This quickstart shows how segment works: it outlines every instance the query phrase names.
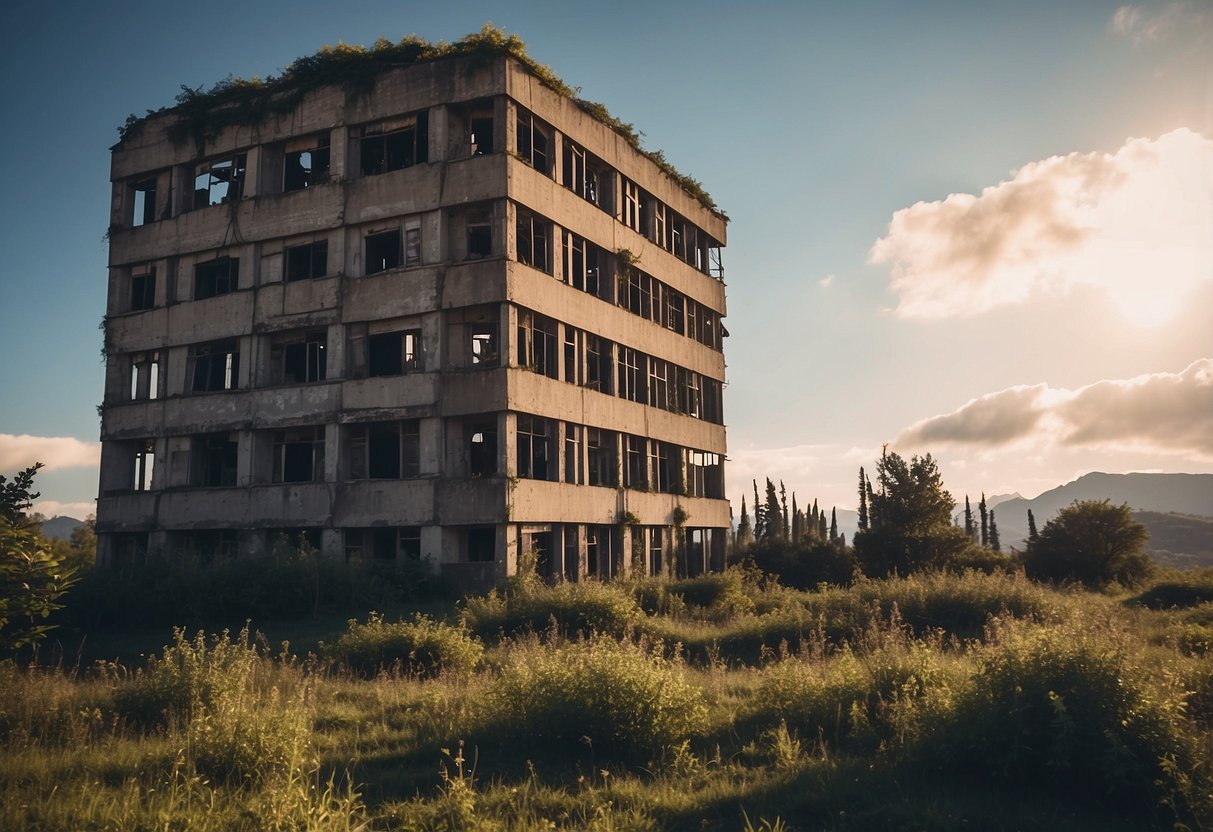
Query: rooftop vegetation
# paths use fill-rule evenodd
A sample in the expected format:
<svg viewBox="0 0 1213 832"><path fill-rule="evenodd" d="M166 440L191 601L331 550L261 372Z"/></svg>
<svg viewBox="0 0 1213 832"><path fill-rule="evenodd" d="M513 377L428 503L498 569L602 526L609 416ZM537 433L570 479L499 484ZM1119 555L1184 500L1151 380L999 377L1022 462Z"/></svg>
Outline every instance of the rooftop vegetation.
<svg viewBox="0 0 1213 832"><path fill-rule="evenodd" d="M448 58L462 57L486 61L506 54L515 59L547 88L573 101L580 108L618 134L706 208L727 219L699 181L676 170L660 150L645 150L636 127L613 116L604 105L580 98L577 91L529 55L522 39L490 24L453 42L431 42L411 34L396 42L380 37L371 48L341 43L324 47L315 54L294 60L280 75L247 79L230 76L208 89L183 86L174 106L149 111L143 116L131 115L119 129L119 146L142 130L153 117L174 116L167 133L176 144L192 139L200 148L229 126L254 126L274 115L294 110L307 92L326 85L338 85L352 98L370 93L378 76L392 69Z"/></svg>

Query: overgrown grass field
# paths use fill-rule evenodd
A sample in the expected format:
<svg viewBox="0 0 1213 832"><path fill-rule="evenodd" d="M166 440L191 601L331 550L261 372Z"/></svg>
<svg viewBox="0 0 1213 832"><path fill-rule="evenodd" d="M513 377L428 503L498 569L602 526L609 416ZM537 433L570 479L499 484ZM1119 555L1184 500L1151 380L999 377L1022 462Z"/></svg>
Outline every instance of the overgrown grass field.
<svg viewBox="0 0 1213 832"><path fill-rule="evenodd" d="M547 586L525 578L486 596L429 608L429 614L363 615L325 634L306 656L256 637L259 620L238 634L156 630L165 646L144 661L69 667L22 661L0 665L0 830L378 830L1203 829L1213 824L1213 573L1170 574L1132 595L1051 589L1010 574L921 575L810 591L790 590L753 571L736 570L689 580Z"/></svg>

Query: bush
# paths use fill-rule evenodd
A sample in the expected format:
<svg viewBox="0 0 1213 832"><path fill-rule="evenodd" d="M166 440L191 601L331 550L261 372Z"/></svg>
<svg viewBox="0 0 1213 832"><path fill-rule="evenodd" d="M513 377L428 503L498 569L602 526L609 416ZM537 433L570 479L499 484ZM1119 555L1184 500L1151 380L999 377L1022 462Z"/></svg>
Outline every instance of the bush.
<svg viewBox="0 0 1213 832"><path fill-rule="evenodd" d="M1159 581L1132 599L1131 603L1143 605L1151 609L1166 609L1176 607L1194 607L1213 601L1213 570L1205 570L1183 573L1172 579Z"/></svg>
<svg viewBox="0 0 1213 832"><path fill-rule="evenodd" d="M469 598L465 602L462 617L465 626L482 638L490 638L500 634L511 635L523 632L542 632L550 629L554 620L557 631L568 636L585 635L595 632L621 636L640 619L641 613L635 600L624 586L588 581L577 583L562 583L555 586L539 585L521 591L505 592L492 591L485 596Z"/></svg>
<svg viewBox="0 0 1213 832"><path fill-rule="evenodd" d="M1152 563L1142 550L1149 535L1145 526L1133 520L1128 505L1115 506L1106 500L1075 501L1045 525L1036 541L1030 544L1024 556L1024 567L1028 577L1056 582L1075 581L1093 588L1101 588L1116 583L1126 586L1138 585L1151 573Z"/></svg>
<svg viewBox="0 0 1213 832"><path fill-rule="evenodd" d="M811 589L821 584L849 585L855 577L856 565L850 551L843 547L825 543L808 543L796 544L784 541L770 540L756 542L746 551L745 560L763 571L777 576L781 584L801 589Z"/></svg>
<svg viewBox="0 0 1213 832"><path fill-rule="evenodd" d="M438 622L417 613L411 621L385 622L379 614L372 612L365 625L351 618L346 632L330 648L321 648L326 654L359 673L373 675L384 669L420 676L434 676L444 672L468 673L475 669L484 654L483 645L469 635L465 629Z"/></svg>
<svg viewBox="0 0 1213 832"><path fill-rule="evenodd" d="M645 762L671 744L704 731L708 715L702 691L684 678L681 665L663 658L660 649L595 635L586 640L562 645L523 644L512 649L500 676L488 691L483 702L485 732L504 742L532 743L539 739L567 752L591 749L598 760L601 754L627 762Z"/></svg>
<svg viewBox="0 0 1213 832"><path fill-rule="evenodd" d="M711 618L728 620L735 615L752 612L756 606L750 595L751 587L746 573L743 569L734 567L722 573L706 573L702 575L673 582L668 585L668 592L673 596L681 597L684 606L691 605L705 610Z"/></svg>

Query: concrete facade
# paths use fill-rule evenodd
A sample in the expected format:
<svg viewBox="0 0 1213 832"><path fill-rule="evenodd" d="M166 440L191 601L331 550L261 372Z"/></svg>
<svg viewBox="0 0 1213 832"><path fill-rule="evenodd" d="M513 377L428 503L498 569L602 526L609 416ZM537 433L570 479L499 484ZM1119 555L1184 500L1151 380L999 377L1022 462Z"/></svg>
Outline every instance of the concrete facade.
<svg viewBox="0 0 1213 832"><path fill-rule="evenodd" d="M450 58L392 70L379 77L371 93L353 97L334 85L309 91L288 111L202 139L170 141L171 112L154 118L113 148L103 444L97 528L102 563L136 562L149 551L255 555L269 550L281 534L308 539L334 557L366 560L424 558L457 584L480 587L514 572L519 552L536 549L544 575L574 580L640 571L691 574L722 566L730 512L724 496L723 351L725 296L720 257L727 221L698 202L618 134L504 56L489 62Z"/></svg>

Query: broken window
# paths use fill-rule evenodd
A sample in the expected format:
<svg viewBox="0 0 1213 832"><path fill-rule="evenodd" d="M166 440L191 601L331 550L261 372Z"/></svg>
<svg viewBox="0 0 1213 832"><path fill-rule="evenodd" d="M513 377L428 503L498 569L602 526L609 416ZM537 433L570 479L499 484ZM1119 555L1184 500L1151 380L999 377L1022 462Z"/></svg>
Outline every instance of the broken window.
<svg viewBox="0 0 1213 832"><path fill-rule="evenodd" d="M200 300L233 292L238 288L239 268L239 258L225 256L209 261L196 264L194 268L194 300Z"/></svg>
<svg viewBox="0 0 1213 832"><path fill-rule="evenodd" d="M668 410L675 410L677 399L671 395L671 387L669 383L671 372L671 364L663 359L650 358L648 362L648 400L653 406Z"/></svg>
<svg viewBox="0 0 1213 832"><path fill-rule="evenodd" d="M191 441L191 485L197 487L234 487L237 483L238 437L234 431L195 435Z"/></svg>
<svg viewBox="0 0 1213 832"><path fill-rule="evenodd" d="M519 262L549 273L551 272L551 264L549 250L550 224L544 219L520 210L518 213L516 226L517 230L517 258Z"/></svg>
<svg viewBox="0 0 1213 832"><path fill-rule="evenodd" d="M419 369L420 337L420 330L383 333L368 336L366 340L366 374L372 377L401 375Z"/></svg>
<svg viewBox="0 0 1213 832"><path fill-rule="evenodd" d="M391 230L367 235L365 245L365 274L370 275L398 267L402 264L401 247L401 233L399 229Z"/></svg>
<svg viewBox="0 0 1213 832"><path fill-rule="evenodd" d="M612 342L591 333L586 333L585 337L586 349L586 370L585 387L595 390L608 394L612 393L613 365Z"/></svg>
<svg viewBox="0 0 1213 832"><path fill-rule="evenodd" d="M623 200L621 218L621 222L628 227L640 231L640 207L641 193L639 185L624 178L623 183Z"/></svg>
<svg viewBox="0 0 1213 832"><path fill-rule="evenodd" d="M328 178L330 167L329 135L325 134L295 140L287 143L285 149L283 183L283 191L287 192L307 188Z"/></svg>
<svg viewBox="0 0 1213 832"><path fill-rule="evenodd" d="M138 227L156 221L157 179L154 177L134 183L132 187L133 202L132 227Z"/></svg>
<svg viewBox="0 0 1213 832"><path fill-rule="evenodd" d="M703 420L717 424L723 424L722 384L718 381L704 376L702 380Z"/></svg>
<svg viewBox="0 0 1213 832"><path fill-rule="evenodd" d="M671 493L675 484L673 477L673 468L676 458L676 449L667 443L656 440L648 440L648 467L649 485L655 491L666 493Z"/></svg>
<svg viewBox="0 0 1213 832"><path fill-rule="evenodd" d="M659 576L664 572L663 547L665 528L660 526L654 526L647 529L646 535L648 539L648 563L650 576Z"/></svg>
<svg viewBox="0 0 1213 832"><path fill-rule="evenodd" d="M160 355L159 351L147 351L130 355L129 400L153 400L158 398Z"/></svg>
<svg viewBox="0 0 1213 832"><path fill-rule="evenodd" d="M577 289L600 297L601 251L599 247L579 236L567 231L563 235L564 245L564 281Z"/></svg>
<svg viewBox="0 0 1213 832"><path fill-rule="evenodd" d="M195 209L237 201L241 198L245 171L246 154L239 154L234 156L197 165L195 169L194 202Z"/></svg>
<svg viewBox="0 0 1213 832"><path fill-rule="evenodd" d="M420 476L420 423L417 419L399 421L352 425L346 428L346 452L349 479L398 479Z"/></svg>
<svg viewBox="0 0 1213 832"><path fill-rule="evenodd" d="M495 560L496 540L496 531L494 527L481 527L477 528L468 528L467 533L467 558L469 562L491 562Z"/></svg>
<svg viewBox="0 0 1213 832"><path fill-rule="evenodd" d="M140 311L154 308L155 304L156 284L156 271L154 267L145 264L140 266L133 267L130 276L129 307L130 311Z"/></svg>
<svg viewBox="0 0 1213 832"><path fill-rule="evenodd" d="M468 452L468 474L473 477L496 475L498 471L497 450L497 438L496 421L475 423L468 425L466 432Z"/></svg>
<svg viewBox="0 0 1213 832"><path fill-rule="evenodd" d="M627 434L624 438L625 453L624 480L625 487L642 490L647 490L648 486L647 475L647 460L646 456L647 440L643 437Z"/></svg>
<svg viewBox="0 0 1213 832"><path fill-rule="evenodd" d="M535 372L553 378L557 378L556 321L526 310L519 310L517 332L517 362L519 366L530 369Z"/></svg>
<svg viewBox="0 0 1213 832"><path fill-rule="evenodd" d="M284 336L272 343L270 350L271 371L270 384L297 384L321 381L326 380L327 370L327 333L324 329L309 332Z"/></svg>
<svg viewBox="0 0 1213 832"><path fill-rule="evenodd" d="M517 440L517 469L516 473L517 477L545 480L550 478L551 468L549 461L551 456L550 439L550 427L547 419L526 414L518 414L516 434Z"/></svg>
<svg viewBox="0 0 1213 832"><path fill-rule="evenodd" d="M688 261L687 222L671 211L670 229L670 250L675 256L684 261Z"/></svg>
<svg viewBox="0 0 1213 832"><path fill-rule="evenodd" d="M467 259L476 259L490 256L492 252L492 237L491 214L486 210L469 211L467 222Z"/></svg>
<svg viewBox="0 0 1213 832"><path fill-rule="evenodd" d="M723 472L720 455L686 448L685 454L686 466L686 491L689 496L706 497L719 499L723 497Z"/></svg>
<svg viewBox="0 0 1213 832"><path fill-rule="evenodd" d="M604 205L603 180L608 169L590 154L580 147L566 139L563 146L563 182L565 186L584 199L600 207Z"/></svg>
<svg viewBox="0 0 1213 832"><path fill-rule="evenodd" d="M632 348L620 346L618 362L618 395L622 398L643 404L647 402L647 356Z"/></svg>
<svg viewBox="0 0 1213 832"><path fill-rule="evenodd" d="M583 377L581 359L581 346L583 339L583 333L575 327L564 325L564 381L574 385L581 385Z"/></svg>
<svg viewBox="0 0 1213 832"><path fill-rule="evenodd" d="M388 120L377 124L365 126L362 130L362 137L360 142L361 174L365 176L380 174L405 168L428 161L428 111L422 111L415 114Z"/></svg>
<svg viewBox="0 0 1213 832"><path fill-rule="evenodd" d="M671 290L667 295L666 312L665 316L667 328L679 334L684 334L686 330L686 324L684 316L684 296Z"/></svg>
<svg viewBox="0 0 1213 832"><path fill-rule="evenodd" d="M324 481L324 469L325 431L323 426L313 426L276 431L273 434L273 482L280 483Z"/></svg>
<svg viewBox="0 0 1213 832"><path fill-rule="evenodd" d="M582 454L582 426L571 423L565 423L564 430L564 482L579 485L584 483L584 462Z"/></svg>
<svg viewBox="0 0 1213 832"><path fill-rule="evenodd" d="M679 367L676 372L678 391L678 397L679 411L684 414L696 418L700 418L702 410L701 387L701 378L698 373Z"/></svg>
<svg viewBox="0 0 1213 832"><path fill-rule="evenodd" d="M647 228L647 235L652 242L663 248L667 248L668 241L667 236L667 210L665 204L657 199L650 197L644 201L645 216Z"/></svg>
<svg viewBox="0 0 1213 832"><path fill-rule="evenodd" d="M492 107L478 109L472 113L469 120L470 128L469 132L470 152L472 156L491 154L494 148L494 116Z"/></svg>
<svg viewBox="0 0 1213 832"><path fill-rule="evenodd" d="M321 240L310 243L287 248L285 254L286 280L290 282L322 277L327 274L327 259L328 251L327 240Z"/></svg>
<svg viewBox="0 0 1213 832"><path fill-rule="evenodd" d="M551 128L523 109L517 108L517 152L521 159L545 175L551 175L550 160Z"/></svg>
<svg viewBox="0 0 1213 832"><path fill-rule="evenodd" d="M631 266L625 265L620 270L618 279L620 284L618 296L619 304L635 314L648 319L654 318L654 284L657 283L651 276Z"/></svg>
<svg viewBox="0 0 1213 832"><path fill-rule="evenodd" d="M494 322L482 322L469 324L470 340L470 356L472 365L485 366L496 366L499 360L498 343L498 325Z"/></svg>
<svg viewBox="0 0 1213 832"><path fill-rule="evenodd" d="M234 389L238 386L239 368L239 348L236 340L197 344L191 347L188 363L190 383L187 388L192 392L208 392Z"/></svg>
<svg viewBox="0 0 1213 832"><path fill-rule="evenodd" d="M344 552L347 562L392 561L402 558L419 560L421 556L421 527L388 527L344 529L343 534Z"/></svg>
<svg viewBox="0 0 1213 832"><path fill-rule="evenodd" d="M409 266L418 265L422 262L421 239L421 229L419 223L414 223L405 228L404 253L404 265Z"/></svg>
<svg viewBox="0 0 1213 832"><path fill-rule="evenodd" d="M152 486L155 455L155 443L153 439L139 440L136 444L133 460L132 481L132 491L150 491Z"/></svg>
<svg viewBox="0 0 1213 832"><path fill-rule="evenodd" d="M610 431L587 427L586 432L587 460L587 477L590 485L615 487L617 483L616 448L616 434Z"/></svg>

